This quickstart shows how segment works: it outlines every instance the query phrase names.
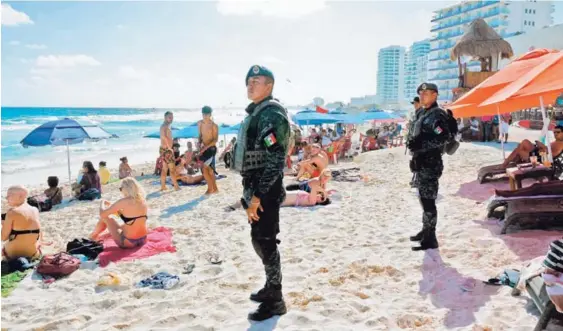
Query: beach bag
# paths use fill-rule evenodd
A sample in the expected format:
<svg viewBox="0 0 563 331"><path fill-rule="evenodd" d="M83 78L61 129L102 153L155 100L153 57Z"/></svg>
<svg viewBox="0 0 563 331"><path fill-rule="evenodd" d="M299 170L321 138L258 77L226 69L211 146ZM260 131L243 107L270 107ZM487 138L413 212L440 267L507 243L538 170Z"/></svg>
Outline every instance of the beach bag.
<svg viewBox="0 0 563 331"><path fill-rule="evenodd" d="M27 203L32 206L38 208L39 212L50 211L52 208L52 204L50 199L47 199L43 201L40 200L35 197L30 197L27 199Z"/></svg>
<svg viewBox="0 0 563 331"><path fill-rule="evenodd" d="M82 193L78 196L78 200L93 200L101 198L101 195L98 189L94 188L90 188Z"/></svg>
<svg viewBox="0 0 563 331"><path fill-rule="evenodd" d="M85 256L90 260L95 260L98 256L103 250L103 243L94 241L84 238L80 239L75 239L72 241L67 243L66 249L67 253L75 255L77 254L81 254Z"/></svg>
<svg viewBox="0 0 563 331"><path fill-rule="evenodd" d="M68 253L63 252L52 255L47 255L42 258L37 267L36 271L40 274L56 278L65 276L69 275L79 268L81 263L79 259L68 254Z"/></svg>

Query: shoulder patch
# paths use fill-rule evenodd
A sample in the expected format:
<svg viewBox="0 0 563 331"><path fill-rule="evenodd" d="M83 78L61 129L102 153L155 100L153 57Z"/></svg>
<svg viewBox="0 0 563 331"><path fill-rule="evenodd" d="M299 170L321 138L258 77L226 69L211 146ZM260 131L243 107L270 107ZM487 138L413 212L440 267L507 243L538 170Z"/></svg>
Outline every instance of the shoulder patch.
<svg viewBox="0 0 563 331"><path fill-rule="evenodd" d="M438 135L442 133L443 131L443 130L440 126L436 126L436 129L435 127L434 132Z"/></svg>

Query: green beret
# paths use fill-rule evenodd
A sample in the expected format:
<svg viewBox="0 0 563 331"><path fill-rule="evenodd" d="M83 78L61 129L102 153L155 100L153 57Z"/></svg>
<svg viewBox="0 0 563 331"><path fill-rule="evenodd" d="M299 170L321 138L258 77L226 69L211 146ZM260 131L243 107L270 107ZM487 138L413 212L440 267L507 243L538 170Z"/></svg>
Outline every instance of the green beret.
<svg viewBox="0 0 563 331"><path fill-rule="evenodd" d="M436 92L437 94L438 92L438 88L436 84L430 83L422 83L417 89L417 94L420 94L421 91L426 90L431 90Z"/></svg>
<svg viewBox="0 0 563 331"><path fill-rule="evenodd" d="M261 76L268 77L275 81L273 73L267 68L263 66L255 65L253 65L248 72L246 76L245 84L248 84L248 79L251 77Z"/></svg>
<svg viewBox="0 0 563 331"><path fill-rule="evenodd" d="M211 114L212 112L212 108L208 106L204 106L202 109L202 113L205 114Z"/></svg>

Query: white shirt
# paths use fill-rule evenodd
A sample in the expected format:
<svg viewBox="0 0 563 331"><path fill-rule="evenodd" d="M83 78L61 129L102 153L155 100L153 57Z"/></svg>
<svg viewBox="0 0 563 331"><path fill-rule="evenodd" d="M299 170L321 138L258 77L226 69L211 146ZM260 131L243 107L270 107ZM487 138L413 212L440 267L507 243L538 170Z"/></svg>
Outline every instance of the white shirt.
<svg viewBox="0 0 563 331"><path fill-rule="evenodd" d="M479 131L479 121L476 119L471 121L471 130L475 131Z"/></svg>

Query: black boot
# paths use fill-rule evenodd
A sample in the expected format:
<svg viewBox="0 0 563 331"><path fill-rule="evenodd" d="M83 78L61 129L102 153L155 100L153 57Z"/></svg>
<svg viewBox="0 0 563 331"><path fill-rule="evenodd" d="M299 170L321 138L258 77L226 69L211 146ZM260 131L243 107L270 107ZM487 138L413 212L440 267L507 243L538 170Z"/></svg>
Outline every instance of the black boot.
<svg viewBox="0 0 563 331"><path fill-rule="evenodd" d="M277 290L273 288L266 285L263 288L255 292L251 293L250 298L250 300L260 303L272 301L278 301L283 299L281 290Z"/></svg>
<svg viewBox="0 0 563 331"><path fill-rule="evenodd" d="M412 251L417 251L431 249L435 249L439 247L436 236L435 231L435 229L426 229L424 230L423 231L423 236L419 246L412 247Z"/></svg>
<svg viewBox="0 0 563 331"><path fill-rule="evenodd" d="M422 230L414 236L410 236L410 241L414 241L413 242L417 241L421 241L423 237L423 232Z"/></svg>
<svg viewBox="0 0 563 331"><path fill-rule="evenodd" d="M248 319L254 321L263 321L270 318L274 316L278 316L286 314L287 310L283 297L279 300L275 301L270 301L262 303L259 306L256 310L248 314Z"/></svg>

